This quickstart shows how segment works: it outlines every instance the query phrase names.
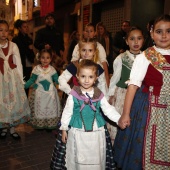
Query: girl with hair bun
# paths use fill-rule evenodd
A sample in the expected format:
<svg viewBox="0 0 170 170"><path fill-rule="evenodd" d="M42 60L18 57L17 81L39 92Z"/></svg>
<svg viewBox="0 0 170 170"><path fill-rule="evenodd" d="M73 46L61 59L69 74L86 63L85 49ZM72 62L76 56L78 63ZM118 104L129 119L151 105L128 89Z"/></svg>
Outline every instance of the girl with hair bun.
<svg viewBox="0 0 170 170"><path fill-rule="evenodd" d="M34 67L33 71L32 72L31 78L26 82L25 87L27 89L30 87L34 88L30 97L31 119L30 123L31 123L34 128L38 129L42 129L51 130L56 128L58 119L60 115L60 103L58 93L56 87L55 87L58 83L58 75L54 67L53 68L50 64L52 60L52 51L50 50L44 49L40 51L39 60L40 64Z"/></svg>
<svg viewBox="0 0 170 170"><path fill-rule="evenodd" d="M144 38L143 31L138 27L133 26L127 33L126 40L127 45L129 46L129 50L127 50L123 53L120 54L114 61L113 66L114 70L113 75L111 78L108 96L109 96L109 101L117 110L120 114L122 114L125 97L127 89L127 83L129 79L130 72L134 61L138 56L141 52L142 44L143 46ZM117 132L117 127L113 125L109 125L108 123L108 129L109 129L112 141L113 143Z"/></svg>
<svg viewBox="0 0 170 170"><path fill-rule="evenodd" d="M19 134L15 131L15 127L20 124L27 122L30 118L30 110L27 98L24 89L23 73L21 61L19 51L17 46L15 43L8 41L9 26L7 22L4 20L0 20L0 139L3 139L7 137L8 128L10 132L10 136L14 138L15 139L20 139L20 138Z"/></svg>
<svg viewBox="0 0 170 170"><path fill-rule="evenodd" d="M170 15L163 15L155 19L151 32L151 36L155 43L155 45L147 49L142 53L138 55L133 64L128 85L123 111L122 115L119 121L120 124L126 125L126 129L118 131L114 144L114 158L117 164L117 166L123 170L143 170L141 169L150 170L170 170L170 157L169 153L170 149L170 129L169 131L170 125L170 94L170 31Z"/></svg>

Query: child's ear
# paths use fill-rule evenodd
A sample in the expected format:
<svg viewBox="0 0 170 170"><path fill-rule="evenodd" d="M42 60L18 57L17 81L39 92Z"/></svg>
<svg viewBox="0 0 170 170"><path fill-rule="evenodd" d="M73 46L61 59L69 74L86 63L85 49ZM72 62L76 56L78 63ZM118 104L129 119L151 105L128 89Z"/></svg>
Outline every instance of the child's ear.
<svg viewBox="0 0 170 170"><path fill-rule="evenodd" d="M129 45L127 40L125 40L127 45Z"/></svg>

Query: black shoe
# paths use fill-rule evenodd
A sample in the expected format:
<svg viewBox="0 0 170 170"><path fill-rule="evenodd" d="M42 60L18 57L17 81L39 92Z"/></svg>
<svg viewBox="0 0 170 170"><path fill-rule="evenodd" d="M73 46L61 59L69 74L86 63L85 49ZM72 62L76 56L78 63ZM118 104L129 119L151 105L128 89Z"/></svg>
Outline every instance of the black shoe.
<svg viewBox="0 0 170 170"><path fill-rule="evenodd" d="M6 132L2 131L0 133L0 139L5 139L7 135L7 132L5 131Z"/></svg>
<svg viewBox="0 0 170 170"><path fill-rule="evenodd" d="M15 133L10 134L11 137L16 140L20 140L21 138L18 133L14 132Z"/></svg>

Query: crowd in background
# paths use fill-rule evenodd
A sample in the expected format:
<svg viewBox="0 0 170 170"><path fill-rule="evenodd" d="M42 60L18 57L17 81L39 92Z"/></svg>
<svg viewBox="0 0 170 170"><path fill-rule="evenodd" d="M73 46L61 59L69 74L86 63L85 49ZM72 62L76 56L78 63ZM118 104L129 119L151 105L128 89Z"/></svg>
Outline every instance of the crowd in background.
<svg viewBox="0 0 170 170"><path fill-rule="evenodd" d="M54 16L51 12L45 16L45 27L37 31L34 41L29 35L28 22L21 20L16 20L14 26L19 32L8 42L8 33L9 27L6 21L0 19L0 94L0 139L6 138L9 129L11 137L15 139L20 139L20 135L15 131L15 127L22 123L29 122L32 127L49 131L58 129L56 142L51 161L51 169L63 169L88 168L92 166L90 158L84 162L77 157L75 162L71 155L81 154L85 152L82 148L86 150L86 158L92 155L94 170L103 169L114 169L117 167L123 170L131 170L129 169L141 170L143 166L147 169L158 169L170 167L170 160L168 152L165 151L170 148L169 143L163 144L163 140L168 141L169 127L169 96L170 44L170 15L164 15L148 22L146 34L138 26L130 25L130 21L123 21L120 30L112 36L104 24L100 22L95 25L89 23L85 27L82 35L76 30L71 33L69 40L69 46L66 59L63 58L65 50L64 45L63 34L57 29ZM163 162L156 163L149 161L152 156L153 151L158 154L157 159ZM86 145L96 147L95 151L101 148L100 152L97 152L95 157ZM153 141L153 135L157 135L154 148L149 147ZM83 142L92 139L89 143L80 144L79 141ZM74 141L76 144L76 151L73 149ZM163 149L158 153L160 144ZM86 117L86 112L92 115ZM87 136L84 132L90 132ZM103 155L101 152L102 148L104 151ZM57 94L62 91L62 95ZM96 143L94 142L96 138L98 139Z"/></svg>

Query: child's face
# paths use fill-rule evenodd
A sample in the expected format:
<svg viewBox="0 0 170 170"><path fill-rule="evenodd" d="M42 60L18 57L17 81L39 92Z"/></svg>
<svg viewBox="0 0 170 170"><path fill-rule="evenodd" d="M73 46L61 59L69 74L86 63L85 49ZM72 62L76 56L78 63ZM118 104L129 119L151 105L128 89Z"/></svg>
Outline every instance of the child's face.
<svg viewBox="0 0 170 170"><path fill-rule="evenodd" d="M94 70L91 68L81 68L77 76L77 77L79 81L80 86L83 91L91 91L94 84L97 78L96 73L95 75L95 70Z"/></svg>
<svg viewBox="0 0 170 170"><path fill-rule="evenodd" d="M40 61L42 66L48 66L49 65L51 61L51 57L49 53L45 52L41 54Z"/></svg>
<svg viewBox="0 0 170 170"><path fill-rule="evenodd" d="M93 44L91 43L84 43L80 49L80 56L82 59L86 59L93 60L95 53L95 48Z"/></svg>
<svg viewBox="0 0 170 170"><path fill-rule="evenodd" d="M0 24L0 40L1 42L6 41L6 40L8 37L9 29L7 25L5 24Z"/></svg>
<svg viewBox="0 0 170 170"><path fill-rule="evenodd" d="M85 28L84 37L85 38L94 38L95 34L94 27L92 26L88 26Z"/></svg>
<svg viewBox="0 0 170 170"><path fill-rule="evenodd" d="M170 22L160 21L155 25L153 32L152 30L151 35L151 36L155 43L158 48L169 49L170 49Z"/></svg>
<svg viewBox="0 0 170 170"><path fill-rule="evenodd" d="M139 53L144 41L144 39L141 31L139 30L135 30L131 31L126 41L126 42L130 49L130 52L135 54Z"/></svg>

